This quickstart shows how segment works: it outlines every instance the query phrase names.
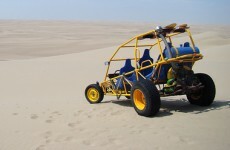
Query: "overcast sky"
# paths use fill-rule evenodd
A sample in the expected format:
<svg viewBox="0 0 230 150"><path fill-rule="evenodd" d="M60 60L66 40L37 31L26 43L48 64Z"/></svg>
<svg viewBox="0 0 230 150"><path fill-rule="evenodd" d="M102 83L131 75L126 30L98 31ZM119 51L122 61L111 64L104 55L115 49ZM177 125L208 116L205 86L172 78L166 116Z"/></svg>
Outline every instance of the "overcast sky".
<svg viewBox="0 0 230 150"><path fill-rule="evenodd" d="M230 24L230 0L0 0L0 19L37 19L41 20L45 19L64 20L98 20L121 21L131 21L162 22L196 23L213 24Z"/></svg>

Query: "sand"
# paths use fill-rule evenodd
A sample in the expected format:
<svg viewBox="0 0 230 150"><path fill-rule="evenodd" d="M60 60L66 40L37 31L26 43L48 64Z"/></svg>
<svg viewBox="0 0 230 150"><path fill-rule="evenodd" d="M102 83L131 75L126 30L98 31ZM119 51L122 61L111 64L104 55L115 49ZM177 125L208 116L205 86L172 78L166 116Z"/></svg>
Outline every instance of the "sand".
<svg viewBox="0 0 230 150"><path fill-rule="evenodd" d="M230 27L221 25L204 27L204 25L191 25L195 40L205 57L194 68L195 72L204 72L209 74L215 81L217 91L215 102L209 107L201 107L190 105L184 96L163 98L160 112L156 117L150 118L141 117L135 112L129 101L124 98L118 100L114 97L106 96L102 103L95 105L90 105L83 96L86 85L103 80L106 67L104 63L111 55L115 48L125 40L141 32L151 30L152 24L148 23L87 22L77 21L0 21L0 75L0 116L1 120L0 133L0 150L47 150L106 149L137 150L141 149L152 150L176 149L201 150L205 149L214 150L225 150L230 148L230 133L229 129L230 121L230 113L229 79L230 73L229 69Z"/></svg>

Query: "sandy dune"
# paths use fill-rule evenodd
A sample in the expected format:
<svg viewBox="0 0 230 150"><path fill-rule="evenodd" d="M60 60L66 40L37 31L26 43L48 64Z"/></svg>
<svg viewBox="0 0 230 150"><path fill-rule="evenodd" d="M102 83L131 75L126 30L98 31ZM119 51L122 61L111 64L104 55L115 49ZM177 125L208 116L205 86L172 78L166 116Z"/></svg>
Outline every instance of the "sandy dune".
<svg viewBox="0 0 230 150"><path fill-rule="evenodd" d="M152 29L150 24L108 23L71 22L57 21L50 22L28 21L0 21L0 59L9 61L0 61L0 116L1 120L0 135L0 150L52 150L101 149L157 149L161 150L170 149L224 150L229 149L230 144L229 139L230 112L229 80L230 72L228 68L230 63L228 59L230 46L229 27L223 26L204 28L199 25L191 26L194 31L194 38L205 57L194 68L195 72L205 72L212 76L216 84L217 92L216 99L211 107L201 107L190 105L184 96L176 97L162 98L162 107L158 115L152 119L138 116L132 107L129 100L122 99L117 101L115 97L106 97L102 103L97 105L91 105L85 100L84 91L87 85L103 79L105 68L103 64L111 55L117 44L140 32Z"/></svg>

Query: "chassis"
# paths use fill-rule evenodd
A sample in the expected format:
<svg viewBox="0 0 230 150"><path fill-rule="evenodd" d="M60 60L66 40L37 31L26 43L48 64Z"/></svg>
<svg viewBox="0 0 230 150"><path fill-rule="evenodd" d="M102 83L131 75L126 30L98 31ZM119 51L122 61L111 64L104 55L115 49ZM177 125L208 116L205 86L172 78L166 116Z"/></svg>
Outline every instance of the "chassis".
<svg viewBox="0 0 230 150"><path fill-rule="evenodd" d="M192 69L196 61L201 60L203 56L197 46L196 47L188 26L184 24L178 26L174 23L164 27L157 26L156 29L136 36L119 46L110 59L106 62L107 68L104 79L101 83L91 84L85 90L85 95L88 102L92 104L99 103L103 100L104 95L116 96L119 99L122 95L129 99L130 99L137 113L143 116L155 116L159 111L161 103L160 98L161 97L180 95L186 95L189 102L196 105L203 106L208 106L214 101L215 95L215 85L212 79L209 75L201 73L194 73ZM173 41L174 37L178 36L177 41L186 37L180 35L185 33L187 34L188 41L176 48ZM125 65L118 70L118 66L114 65L119 62L124 63L125 60ZM131 50L131 54L123 53L125 54L118 55L124 48L126 52ZM141 52L144 55L141 57ZM113 64L115 67L111 68Z"/></svg>

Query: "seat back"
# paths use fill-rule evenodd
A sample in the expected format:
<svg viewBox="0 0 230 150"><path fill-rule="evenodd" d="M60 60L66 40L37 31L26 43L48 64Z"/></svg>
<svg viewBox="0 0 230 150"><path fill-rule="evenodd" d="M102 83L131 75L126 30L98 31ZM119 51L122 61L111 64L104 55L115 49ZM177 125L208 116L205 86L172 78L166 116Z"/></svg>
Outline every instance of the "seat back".
<svg viewBox="0 0 230 150"><path fill-rule="evenodd" d="M125 64L120 70L120 73L119 74L121 75L125 73L131 72L132 71L136 69L132 66L131 61L131 59L126 59ZM122 81L120 77L119 79L118 77L116 85L118 89L124 89L124 86ZM132 74L130 74L125 76L129 79L131 79ZM129 84L128 86L127 84L126 88L130 88Z"/></svg>
<svg viewBox="0 0 230 150"><path fill-rule="evenodd" d="M124 73L130 72L134 70L135 68L132 66L131 61L130 59L126 59L124 67L123 66L120 70L120 75ZM128 75L126 76L130 76L132 75Z"/></svg>
<svg viewBox="0 0 230 150"><path fill-rule="evenodd" d="M150 65L151 65L152 62L153 64L153 57L152 59L149 53L149 49L145 49L145 50L142 57L140 58L139 63L140 66L143 67ZM141 74L145 76L146 76L152 72L153 71L153 67L149 68L146 69L142 70L141 69Z"/></svg>

